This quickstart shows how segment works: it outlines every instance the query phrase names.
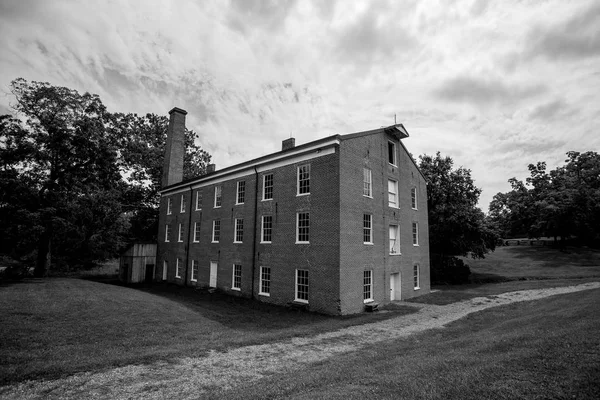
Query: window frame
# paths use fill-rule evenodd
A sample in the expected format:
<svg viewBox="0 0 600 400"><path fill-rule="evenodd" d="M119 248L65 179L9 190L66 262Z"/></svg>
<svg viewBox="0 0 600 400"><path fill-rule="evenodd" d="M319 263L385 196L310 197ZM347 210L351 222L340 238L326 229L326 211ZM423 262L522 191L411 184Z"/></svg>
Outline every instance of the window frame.
<svg viewBox="0 0 600 400"><path fill-rule="evenodd" d="M388 163L393 166L397 168L397 162L398 162L397 158L397 154L396 145L393 141L389 140L388 141ZM390 155L392 155L392 160L393 162L390 161Z"/></svg>
<svg viewBox="0 0 600 400"><path fill-rule="evenodd" d="M373 290L373 270L364 270L363 275L363 303L367 303L372 302L374 301ZM369 296L367 298L367 292Z"/></svg>
<svg viewBox="0 0 600 400"><path fill-rule="evenodd" d="M214 219L213 222L211 239L211 243L219 243L220 239L220 233L221 223L220 219Z"/></svg>
<svg viewBox="0 0 600 400"><path fill-rule="evenodd" d="M239 205L244 204L245 200L245 181L238 181L236 185L236 201L235 205ZM240 198L241 196L241 200L240 202Z"/></svg>
<svg viewBox="0 0 600 400"><path fill-rule="evenodd" d="M259 295L264 296L270 297L271 281L271 267L262 266L260 267L259 290ZM267 289L266 291L263 289Z"/></svg>
<svg viewBox="0 0 600 400"><path fill-rule="evenodd" d="M309 304L310 289L309 276L309 271L305 269L295 269L295 297L294 301ZM304 294L305 292L306 299L299 297L299 294ZM301 286L306 288L306 292L299 290ZM301 279L306 280L306 284L300 282ZM305 273L306 276L300 277L300 273Z"/></svg>
<svg viewBox="0 0 600 400"><path fill-rule="evenodd" d="M297 166L297 196L301 196L310 195L310 184L311 168L311 164L303 164ZM301 179L302 171L305 167L307 172L306 174L308 176ZM306 184L302 186L302 182L306 182ZM303 192L300 190L307 190Z"/></svg>
<svg viewBox="0 0 600 400"><path fill-rule="evenodd" d="M179 223L178 226L178 240L176 240L180 243L183 242L183 237L185 233L185 228L182 223Z"/></svg>
<svg viewBox="0 0 600 400"><path fill-rule="evenodd" d="M399 208L399 206L398 181L393 179L388 179L388 206L394 208ZM391 192L390 189L390 183L393 183L393 187L395 190L395 192ZM393 193L394 197L394 202L392 203L390 199L390 198Z"/></svg>
<svg viewBox="0 0 600 400"><path fill-rule="evenodd" d="M201 226L198 222L194 222L194 228L193 243L199 243L200 235L200 226Z"/></svg>
<svg viewBox="0 0 600 400"><path fill-rule="evenodd" d="M202 204L203 196L201 190L198 190L196 193L196 198L195 211L199 211L202 210Z"/></svg>
<svg viewBox="0 0 600 400"><path fill-rule="evenodd" d="M418 264L414 264L413 269L413 282L414 290L419 290L420 288L420 267Z"/></svg>
<svg viewBox="0 0 600 400"><path fill-rule="evenodd" d="M234 263L233 265L232 274L231 290L241 291L242 273L242 266L243 265ZM238 286L236 286L236 281L237 279ZM239 272L239 275L235 273Z"/></svg>
<svg viewBox="0 0 600 400"><path fill-rule="evenodd" d="M296 215L296 244L309 244L310 242L310 213L308 212L297 212ZM307 216L306 221L307 221L307 225L301 228L306 229L306 232L302 234L302 236L306 235L307 239L308 240L300 240L301 235L300 231L300 215L302 214Z"/></svg>
<svg viewBox="0 0 600 400"><path fill-rule="evenodd" d="M418 210L417 196L417 192L416 187L412 187L411 190L411 208L414 210Z"/></svg>
<svg viewBox="0 0 600 400"><path fill-rule="evenodd" d="M272 243L273 221L273 216L271 215L263 215L261 218L261 238L260 243L263 244L270 244ZM271 225L267 228L265 226L265 219L269 217L269 225ZM265 240L266 234L266 228L268 231L269 240Z"/></svg>
<svg viewBox="0 0 600 400"><path fill-rule="evenodd" d="M174 198L171 197L167 198L167 210L166 214L168 215L172 215L173 199Z"/></svg>
<svg viewBox="0 0 600 400"><path fill-rule="evenodd" d="M234 234L233 243L243 243L244 223L244 219L242 218L235 218L234 221Z"/></svg>
<svg viewBox="0 0 600 400"><path fill-rule="evenodd" d="M262 201L269 201L273 200L274 184L274 177L273 173L268 173L270 174L264 174L263 177ZM266 192L267 188L270 189L270 197L268 198L266 197L267 193ZM270 184L271 185L267 186L267 179L269 177Z"/></svg>
<svg viewBox="0 0 600 400"><path fill-rule="evenodd" d="M186 198L184 194L181 195L180 206L180 212L181 214L186 213L187 204L186 203Z"/></svg>
<svg viewBox="0 0 600 400"><path fill-rule="evenodd" d="M389 225L388 236L389 236L388 241L388 249L389 255L401 255L400 231L399 226L399 225L395 224L391 224ZM391 234L393 228L395 232L394 245L392 245L392 238ZM397 252L393 251L395 246L396 248L397 246Z"/></svg>
<svg viewBox="0 0 600 400"><path fill-rule="evenodd" d="M363 244L372 245L374 244L373 239L373 216L374 215L365 213L364 215L363 213ZM368 234L368 240L365 240L367 237ZM367 227L367 223L368 221L368 225Z"/></svg>
<svg viewBox="0 0 600 400"><path fill-rule="evenodd" d="M170 224L166 224L165 227L165 242L170 242L170 238L172 231L171 225Z"/></svg>
<svg viewBox="0 0 600 400"><path fill-rule="evenodd" d="M176 258L176 265L175 278L177 278L181 279L181 272L180 270L181 266L181 262L180 258Z"/></svg>
<svg viewBox="0 0 600 400"><path fill-rule="evenodd" d="M419 231L418 226L418 222L414 221L412 223L412 236L413 246L419 246L419 242L418 231Z"/></svg>
<svg viewBox="0 0 600 400"><path fill-rule="evenodd" d="M222 205L222 186L220 185L216 186L215 185L214 198L214 208L220 208Z"/></svg>
<svg viewBox="0 0 600 400"><path fill-rule="evenodd" d="M191 263L192 263L191 268L191 274L190 281L193 282L197 282L198 278L199 269L199 265L197 261L198 260L192 260Z"/></svg>
<svg viewBox="0 0 600 400"><path fill-rule="evenodd" d="M373 198L372 191L372 170L369 168L364 167L363 170L363 195L364 197Z"/></svg>

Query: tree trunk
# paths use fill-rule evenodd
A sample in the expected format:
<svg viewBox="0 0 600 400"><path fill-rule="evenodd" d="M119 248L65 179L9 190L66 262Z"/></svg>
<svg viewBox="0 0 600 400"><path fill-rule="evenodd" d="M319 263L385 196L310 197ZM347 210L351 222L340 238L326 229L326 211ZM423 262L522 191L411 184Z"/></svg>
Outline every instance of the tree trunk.
<svg viewBox="0 0 600 400"><path fill-rule="evenodd" d="M51 248L52 226L52 222L48 220L45 224L45 228L39 239L38 244L38 249L36 265L34 271L34 276L39 278L46 276L47 273L50 267L51 259Z"/></svg>

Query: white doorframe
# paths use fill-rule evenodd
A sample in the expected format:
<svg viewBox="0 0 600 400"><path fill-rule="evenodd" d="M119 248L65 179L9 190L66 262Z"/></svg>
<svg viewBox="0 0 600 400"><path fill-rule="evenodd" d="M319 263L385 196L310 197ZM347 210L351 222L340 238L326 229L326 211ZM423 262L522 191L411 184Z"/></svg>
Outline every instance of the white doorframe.
<svg viewBox="0 0 600 400"><path fill-rule="evenodd" d="M390 301L399 300L401 300L401 278L399 273L393 273L391 274L390 275Z"/></svg>
<svg viewBox="0 0 600 400"><path fill-rule="evenodd" d="M214 288L218 287L217 286L217 270L218 266L217 262L211 261L210 264L210 272L209 287Z"/></svg>

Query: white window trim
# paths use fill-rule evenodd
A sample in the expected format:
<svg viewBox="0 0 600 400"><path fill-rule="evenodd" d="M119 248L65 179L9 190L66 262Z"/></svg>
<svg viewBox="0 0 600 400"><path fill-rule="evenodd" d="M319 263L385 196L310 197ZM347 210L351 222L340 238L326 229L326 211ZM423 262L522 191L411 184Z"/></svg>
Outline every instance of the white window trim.
<svg viewBox="0 0 600 400"><path fill-rule="evenodd" d="M231 286L231 290L240 291L241 291L241 274L240 277L240 287L236 287L234 286L235 282L235 269L236 265L234 262L232 269L232 277ZM239 265L241 264L236 264Z"/></svg>
<svg viewBox="0 0 600 400"><path fill-rule="evenodd" d="M181 278L180 271L179 272L180 259L178 258L176 258L176 263L175 278Z"/></svg>
<svg viewBox="0 0 600 400"><path fill-rule="evenodd" d="M309 303L309 300L299 299L298 296L298 271L302 270L303 271L308 271L309 270L297 269L295 271L295 297L294 301L307 304ZM309 292L308 293L310 299L310 281L308 287L309 288Z"/></svg>
<svg viewBox="0 0 600 400"><path fill-rule="evenodd" d="M397 167L398 162L397 155L397 147L395 143L389 140L388 141L388 164L393 166L396 167ZM393 163L389 162L389 144L392 144L393 146Z"/></svg>
<svg viewBox="0 0 600 400"><path fill-rule="evenodd" d="M197 264L196 260L192 260L191 263L190 280L192 282L197 282L197 278L198 277L194 278L194 266L197 266Z"/></svg>
<svg viewBox="0 0 600 400"><path fill-rule="evenodd" d="M411 188L411 208L414 210L418 210L418 196L417 192L416 187L412 187L414 188ZM412 196L414 192L415 203L414 201L414 208L412 205Z"/></svg>
<svg viewBox="0 0 600 400"><path fill-rule="evenodd" d="M214 202L213 204L214 208L221 208L222 204L222 186L218 185L220 186L215 186L214 195ZM220 195L221 205L218 205L217 207L217 194L219 190L220 188Z"/></svg>
<svg viewBox="0 0 600 400"><path fill-rule="evenodd" d="M263 175L262 193L262 197L261 201L272 201L273 199L273 197L266 199L265 198L266 180L266 176L272 176L272 185L273 185L274 181L273 182L274 177L272 173L267 174ZM274 186L273 186L271 186L272 191L274 190ZM271 194L273 195L273 191Z"/></svg>
<svg viewBox="0 0 600 400"><path fill-rule="evenodd" d="M261 238L260 243L263 244L271 244L273 240L267 241L264 240L264 232L265 234L264 227L265 217L271 217L271 239L272 239L273 229L273 221L272 216L262 216L261 219Z"/></svg>
<svg viewBox="0 0 600 400"><path fill-rule="evenodd" d="M185 213L186 211L185 195L182 194L181 196L180 209L180 213Z"/></svg>
<svg viewBox="0 0 600 400"><path fill-rule="evenodd" d="M297 212L296 215L296 239L295 244L310 244L310 213L308 212ZM300 241L299 238L300 234L299 229L299 215L300 213L309 215L309 220L308 218L309 223L308 227L309 231L309 240L307 241Z"/></svg>
<svg viewBox="0 0 600 400"><path fill-rule="evenodd" d="M165 242L170 242L169 234L170 232L169 233L170 224L166 224L165 227Z"/></svg>
<svg viewBox="0 0 600 400"><path fill-rule="evenodd" d="M367 167L363 168L363 197L371 198L372 200L373 196L373 189L372 176L372 172L370 168L365 168ZM368 172L369 182L368 182L370 186L370 193L372 194L368 195L364 194L364 182L365 184L364 177L364 171L367 170Z"/></svg>
<svg viewBox="0 0 600 400"><path fill-rule="evenodd" d="M373 215L371 214L363 214L363 244L368 245L374 245L373 238ZM364 217L368 215L370 218L370 228L369 226L370 233L369 238L370 236L370 240L369 242L365 242L364 239L364 228L365 230L364 221Z"/></svg>
<svg viewBox="0 0 600 400"><path fill-rule="evenodd" d="M373 270L364 270L363 273L363 296L364 298L364 272L370 271L370 285L369 283L370 289L370 298L364 299L363 299L363 303L369 303L374 301L373 291L374 287L373 282Z"/></svg>
<svg viewBox="0 0 600 400"><path fill-rule="evenodd" d="M420 266L417 264L413 266L413 286L414 284L414 269L416 266L417 274L416 273L417 280L417 286L414 286L414 290L419 290L420 288Z"/></svg>
<svg viewBox="0 0 600 400"><path fill-rule="evenodd" d="M236 201L235 205L240 205L244 204L245 200L245 181L238 181L236 185ZM242 202L238 202L239 198L240 183L241 183L244 182L244 201Z"/></svg>
<svg viewBox="0 0 600 400"><path fill-rule="evenodd" d="M183 240L182 225L180 222L178 225L178 242L183 242Z"/></svg>
<svg viewBox="0 0 600 400"><path fill-rule="evenodd" d="M167 199L167 215L172 215L172 212L173 198L171 197Z"/></svg>
<svg viewBox="0 0 600 400"><path fill-rule="evenodd" d="M418 247L419 245L419 229L418 222L412 222L411 227L411 232L413 244L413 246ZM413 230L416 228L416 237ZM415 244L415 240L416 238L416 242Z"/></svg>
<svg viewBox="0 0 600 400"><path fill-rule="evenodd" d="M400 227L401 226L392 224L388 226L391 227L395 227L396 235L396 239L397 243L398 251L397 253L392 253L390 248L389 247L389 239L391 239L392 238L388 238L388 251L389 255L393 256L397 256L401 255L401 251L400 234ZM389 227L388 229L388 236L389 234Z"/></svg>
<svg viewBox="0 0 600 400"><path fill-rule="evenodd" d="M199 243L199 238L197 234L197 229L198 223L196 222L194 222L194 230L193 239L193 243Z"/></svg>
<svg viewBox="0 0 600 400"><path fill-rule="evenodd" d="M269 268L270 270L270 267L266 267L262 266L260 268L259 274L260 272L259 283L259 292L258 294L262 296L270 297L270 293L264 292L262 292L263 274L263 268ZM271 279L269 279L269 290L270 288ZM271 276L271 271L269 274L269 277Z"/></svg>
<svg viewBox="0 0 600 400"><path fill-rule="evenodd" d="M387 189L388 197L388 205L389 207L399 209L399 185L397 180L392 179L388 179L388 191ZM394 188L395 186L395 205L390 204L389 197L390 193L389 188L389 182L393 182L395 183Z"/></svg>
<svg viewBox="0 0 600 400"><path fill-rule="evenodd" d="M297 191L296 195L297 197L302 196L306 196L311 194L310 189L311 168L311 164L303 164L298 166L297 167ZM300 193L300 169L303 167L308 167L308 173L309 191L306 193Z"/></svg>
<svg viewBox="0 0 600 400"><path fill-rule="evenodd" d="M196 193L196 204L195 211L200 211L202 208L201 201L199 204L199 200L201 199L200 193L201 195L201 193L199 189Z"/></svg>
<svg viewBox="0 0 600 400"><path fill-rule="evenodd" d="M235 218L234 221L234 232L233 243L239 244L243 243L243 239L242 241L237 241L237 235L238 221L242 221L242 237L243 235L243 218Z"/></svg>
<svg viewBox="0 0 600 400"><path fill-rule="evenodd" d="M212 228L211 243L219 243L220 237L220 228L219 231L219 240L215 241L215 229L217 220L213 220ZM219 229L220 227L220 221L219 223Z"/></svg>

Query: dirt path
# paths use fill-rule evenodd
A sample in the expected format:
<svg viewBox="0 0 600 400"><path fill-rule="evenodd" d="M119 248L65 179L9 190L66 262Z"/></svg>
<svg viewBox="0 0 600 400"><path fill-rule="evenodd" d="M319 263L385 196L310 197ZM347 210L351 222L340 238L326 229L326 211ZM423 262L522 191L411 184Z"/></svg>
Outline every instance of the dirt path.
<svg viewBox="0 0 600 400"><path fill-rule="evenodd" d="M147 365L132 365L103 372L78 374L67 378L49 381L29 381L0 389L0 397L7 399L96 398L129 399L197 398L210 389L219 388L223 390L273 374L299 369L308 364L326 359L341 353L359 350L362 346L378 341L400 338L429 329L438 328L472 313L489 308L521 301L535 300L555 295L600 288L600 282L592 282L575 286L510 292L494 296L476 298L443 306L410 303L419 308L419 312L375 323L347 328L306 338L298 338L270 344L241 347L223 353L213 352L203 358L183 358L175 362L164 362Z"/></svg>

